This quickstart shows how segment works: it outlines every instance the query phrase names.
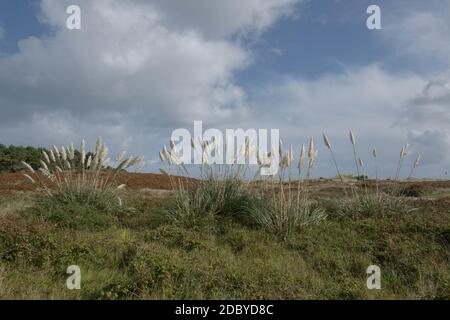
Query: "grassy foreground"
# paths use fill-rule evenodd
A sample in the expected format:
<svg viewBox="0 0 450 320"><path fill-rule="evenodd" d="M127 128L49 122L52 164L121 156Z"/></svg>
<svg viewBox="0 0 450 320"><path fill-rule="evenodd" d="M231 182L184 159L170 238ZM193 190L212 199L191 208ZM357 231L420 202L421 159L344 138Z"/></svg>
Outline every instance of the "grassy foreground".
<svg viewBox="0 0 450 320"><path fill-rule="evenodd" d="M136 193L123 197L128 209L118 215L107 215L100 219L94 219L101 207L74 207L54 208L49 204L36 202L32 192L9 192L0 194L0 299L404 299L450 299L450 201L444 189L444 195L436 192L413 202L417 210L403 214L380 215L374 214L343 216L333 214L334 206L327 203L328 218L319 224L301 227L287 240L283 241L264 230L249 227L225 216L203 216L193 227L171 222L161 212L161 204ZM66 285L66 268L72 264L81 267L81 290L67 290ZM381 268L382 290L370 290L366 288L367 267L374 264ZM72 220L58 220L61 214L72 212Z"/></svg>

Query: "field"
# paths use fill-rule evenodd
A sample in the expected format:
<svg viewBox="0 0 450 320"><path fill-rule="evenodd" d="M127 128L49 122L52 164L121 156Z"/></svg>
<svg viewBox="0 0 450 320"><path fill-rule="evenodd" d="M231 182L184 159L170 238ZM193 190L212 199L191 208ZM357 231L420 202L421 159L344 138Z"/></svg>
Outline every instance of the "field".
<svg viewBox="0 0 450 320"><path fill-rule="evenodd" d="M59 216L54 206L40 203L40 192L19 173L0 174L0 299L450 299L450 181L399 181L402 203L396 208L399 212L388 212L378 207L351 212L352 208L340 208L346 194L339 180L310 180L306 186L311 200L328 215L322 222L298 226L288 237L282 238L266 230L241 221L232 215L205 215L190 223L181 223L167 218L163 211L173 200L174 194L168 177L163 175L121 173L118 182L128 184L121 194L125 209L116 216L101 215L93 209L79 204L68 204L60 215L73 215L70 221ZM71 265L79 265L81 272L81 290L70 290L66 288L67 268ZM372 264L381 268L381 290L369 290L366 285L367 275L366 270ZM379 181L380 190L391 188L393 181ZM375 181L365 181L369 190L375 189ZM349 185L357 183L349 178L344 183ZM259 184L255 183L246 188L257 189Z"/></svg>

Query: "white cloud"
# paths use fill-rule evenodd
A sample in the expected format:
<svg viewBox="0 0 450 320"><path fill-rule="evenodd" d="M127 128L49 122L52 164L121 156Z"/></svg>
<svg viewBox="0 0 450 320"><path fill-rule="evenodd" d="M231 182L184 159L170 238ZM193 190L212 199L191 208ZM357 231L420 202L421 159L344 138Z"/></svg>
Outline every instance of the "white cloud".
<svg viewBox="0 0 450 320"><path fill-rule="evenodd" d="M168 136L168 131L182 124L191 124L193 120L201 119L211 124L241 120L247 113L246 93L234 80L235 73L252 63L252 54L238 42L231 39L233 34L257 35L280 18L293 12L293 5L300 0L203 1L178 2L172 1L117 0L80 0L76 3L81 7L82 29L78 31L68 30L65 26L67 17L66 8L73 2L66 0L41 0L40 21L53 28L49 36L24 38L18 42L19 53L0 56L0 135L4 142L42 145L52 143L64 143L86 137L91 139L100 134L115 144L127 145L137 152L151 153L149 149L158 147L157 139Z"/></svg>
<svg viewBox="0 0 450 320"><path fill-rule="evenodd" d="M318 145L322 146L321 133L326 131L332 142L339 162L344 172L353 172L354 168L352 151L348 136L349 128L357 134L360 155L370 167L368 171L372 172L371 148L377 147L383 163L382 174L386 176L392 175L400 148L407 140L409 129L395 124L396 120L401 116L405 106L421 92L428 82L421 77L411 73L401 74L393 74L376 65L366 67L349 69L344 73L327 75L314 80L307 80L300 78L287 78L262 88L254 94L257 98L254 102L259 107L257 116L258 125L280 128L286 143L297 145L308 140L309 136L315 136L318 141ZM327 149L321 148L318 163L320 175L333 175L334 171Z"/></svg>
<svg viewBox="0 0 450 320"><path fill-rule="evenodd" d="M139 1L86 1L81 3L82 13L82 31L71 31L64 28L65 9L64 2L44 0L42 20L60 26L54 37L25 39L19 43L20 53L0 61L0 81L10 88L2 94L2 99L16 101L31 113L52 110L67 110L81 117L88 115L99 118L121 116L129 108L129 115L135 114L139 121L155 122L158 118L163 122L175 122L200 116L219 121L243 112L245 95L241 88L233 84L232 77L234 72L246 66L249 61L249 54L236 44L222 40L205 40L196 32L179 33L168 30L160 21L157 11L152 11L152 7ZM16 110L22 116L24 110ZM26 92L25 102L23 96Z"/></svg>
<svg viewBox="0 0 450 320"><path fill-rule="evenodd" d="M414 150L418 150L431 141L438 141L437 146L448 146L448 133L445 129L449 118L449 102L448 81L430 82L428 77L410 73L392 73L377 65L347 69L343 73L326 75L313 80L295 77L275 79L249 93L235 83L234 74L252 64L252 52L233 40L234 36L255 37L281 18L295 14L295 5L302 0L195 1L152 0L78 0L82 11L82 31L70 31L65 28L66 8L70 1L42 0L40 20L53 28L51 35L20 40L18 53L0 57L0 136L5 143L44 145L65 143L85 137L92 141L98 135L102 135L115 152L124 148L152 159L156 150L169 136L170 131L181 125L190 127L193 120L201 119L209 126L232 127L280 128L283 138L289 143L304 143L312 134L318 138L324 130L329 134L344 172L352 171L351 151L347 135L350 127L356 132L362 158L369 164L371 147L377 147L385 164L383 175L393 174L399 147L409 139ZM441 13L422 13L412 10L403 16L389 41L401 54L422 59L421 53L445 62L448 57L444 35L448 35L447 24ZM448 148L434 156L428 167L418 174L433 175L448 163ZM318 163L320 175L333 174L333 168L323 148ZM433 22L429 15L440 18ZM416 33L422 34L414 41Z"/></svg>
<svg viewBox="0 0 450 320"><path fill-rule="evenodd" d="M412 0L407 3L390 2L384 6L383 11L385 19L383 23L384 30L380 33L390 44L400 58L407 57L413 58L416 64L422 64L429 68L434 66L450 68L450 43L447 38L450 32L450 1L432 0L426 1Z"/></svg>
<svg viewBox="0 0 450 320"><path fill-rule="evenodd" d="M236 33L245 34L251 32L255 32L260 33L273 24L274 22L282 17L294 14L296 5L302 1L296 0L232 0L222 1L200 0L183 1L173 0L158 0L153 2L155 6L165 12L170 12L170 15L163 15L163 21L172 27L181 30L192 28L199 31L207 37L220 38L227 37Z"/></svg>

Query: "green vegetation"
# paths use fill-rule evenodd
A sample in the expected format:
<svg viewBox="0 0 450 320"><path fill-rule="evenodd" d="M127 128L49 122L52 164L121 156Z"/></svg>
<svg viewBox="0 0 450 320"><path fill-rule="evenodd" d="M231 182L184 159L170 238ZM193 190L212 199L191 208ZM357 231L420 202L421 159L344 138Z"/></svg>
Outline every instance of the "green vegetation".
<svg viewBox="0 0 450 320"><path fill-rule="evenodd" d="M165 212L175 199L162 200L160 204L149 205L143 195L124 193L122 207L134 209L120 210L107 199L98 199L92 202L47 199L7 213L0 220L0 298L89 299L317 299L377 299L381 298L450 299L450 238L449 212L439 206L439 202L432 202L412 212L394 215L365 214L343 215L331 215L322 223L296 227L286 242L259 226L250 226L231 215L202 215L191 225L174 221ZM66 268L74 263L82 269L82 289L71 291L65 288ZM382 272L382 290L367 290L366 285L366 268L372 264L380 265ZM17 197L1 197L2 206L8 206Z"/></svg>
<svg viewBox="0 0 450 320"><path fill-rule="evenodd" d="M190 226L195 226L198 221L208 216L213 216L232 217L237 220L242 222L246 221L250 223L249 209L257 199L250 191L245 188L241 182L234 179L228 179L224 181L211 179L197 184L186 189L182 189L178 190L172 200L165 206L164 211L170 220Z"/></svg>
<svg viewBox="0 0 450 320"><path fill-rule="evenodd" d="M42 152L47 150L43 148L26 147L16 146L12 146L12 145L8 147L0 143L0 172L12 172L17 171L23 169L23 166L20 161L24 161L28 163L35 169L36 169L40 166L39 162L42 158Z"/></svg>
<svg viewBox="0 0 450 320"><path fill-rule="evenodd" d="M393 181L344 180L332 153L340 181L313 181L309 177L318 153L311 138L307 154L302 145L298 166L298 181L292 178L293 148L284 153L281 146L278 178L274 174L267 179L245 179L249 166L237 164L227 166L204 164L200 166L201 180L191 179L172 142L170 150L163 148L161 158L169 165L163 172L174 190L168 197L154 198L155 194L127 189L116 181L117 173L139 163L140 158L117 159L115 166L110 167L105 145L99 139L95 150L88 156L82 143L78 160L73 146L43 152L44 158L38 172L27 162L28 178L42 189L27 193L4 192L0 197L0 299L346 299L450 299L450 215L449 186L427 189L419 183L411 184ZM66 289L67 267L77 264L81 269L81 290ZM381 268L381 290L368 290L366 268L374 264ZM260 170L271 168L273 153L258 159ZM247 140L242 154L251 154L250 145ZM214 142L201 144L204 150L214 147ZM355 163L363 171L362 161L358 161L355 147ZM324 136L325 145L333 152L328 137Z"/></svg>
<svg viewBox="0 0 450 320"><path fill-rule="evenodd" d="M124 204L120 204L119 199L116 194L112 192L76 193L60 193L52 194L52 197L38 197L35 201L35 205L25 212L31 216L35 216L40 219L56 225L60 227L65 227L77 229L83 228L90 229L101 229L113 225L120 215L132 210L124 206Z"/></svg>
<svg viewBox="0 0 450 320"><path fill-rule="evenodd" d="M41 165L40 161L44 159L43 153L50 154L50 150L40 147L39 148L28 146L27 147L10 145L11 146L6 146L0 143L0 172L15 172L23 170L25 168L22 162L26 162L36 171ZM74 150L74 160L73 162L74 168L80 168L79 164L81 155L78 150ZM92 156L92 153L87 153L86 157ZM50 165L51 169L55 167Z"/></svg>

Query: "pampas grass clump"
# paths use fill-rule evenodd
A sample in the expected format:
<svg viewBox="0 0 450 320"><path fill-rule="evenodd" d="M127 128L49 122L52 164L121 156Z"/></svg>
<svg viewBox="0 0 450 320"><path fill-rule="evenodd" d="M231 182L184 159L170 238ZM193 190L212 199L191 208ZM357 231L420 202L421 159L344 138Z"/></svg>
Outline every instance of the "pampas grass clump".
<svg viewBox="0 0 450 320"><path fill-rule="evenodd" d="M47 154L44 150L40 168L36 171L27 163L23 162L24 167L29 171L25 175L32 183L37 184L44 193L44 197L40 192L35 201L35 205L29 209L29 213L63 228L105 228L118 221L121 214L133 212L135 210L124 205L119 193L126 186L118 184L118 177L121 171L134 167L139 168L142 164L142 158L132 157L125 158L123 152L112 165L108 155L108 150L103 141L99 138L93 151L87 153L84 140L81 143L80 150L75 150L73 144L67 147L58 148L54 146Z"/></svg>
<svg viewBox="0 0 450 320"><path fill-rule="evenodd" d="M140 168L143 159L138 157L131 157L125 158L123 153L117 157L114 164L111 164L111 160L108 156L108 149L100 137L98 138L94 151L87 152L84 139L81 143L79 152L71 143L67 148L63 146L59 148L55 146L48 153L43 150L43 160L40 161L41 166L36 172L27 162L21 162L28 171L24 176L33 183L38 185L50 197L63 194L70 195L91 195L95 193L124 189L125 185L118 185L117 180L119 173L132 167Z"/></svg>
<svg viewBox="0 0 450 320"><path fill-rule="evenodd" d="M254 198L248 188L251 180L244 181L249 169L248 162L242 163L237 158L248 160L253 154L253 149L249 139L246 140L235 159L229 164L223 164L215 163L214 156L219 155L225 146L217 139L213 137L211 140L191 140L192 149L201 155L201 163L195 166L187 167L183 162L182 157L174 141L170 141L169 147L164 146L159 153L160 159L165 166L159 170L163 175L167 176L175 193L173 200L165 210L168 217L175 222L193 226L202 219L220 216L230 216L239 220L245 219L245 215ZM197 170L200 179L193 179Z"/></svg>

